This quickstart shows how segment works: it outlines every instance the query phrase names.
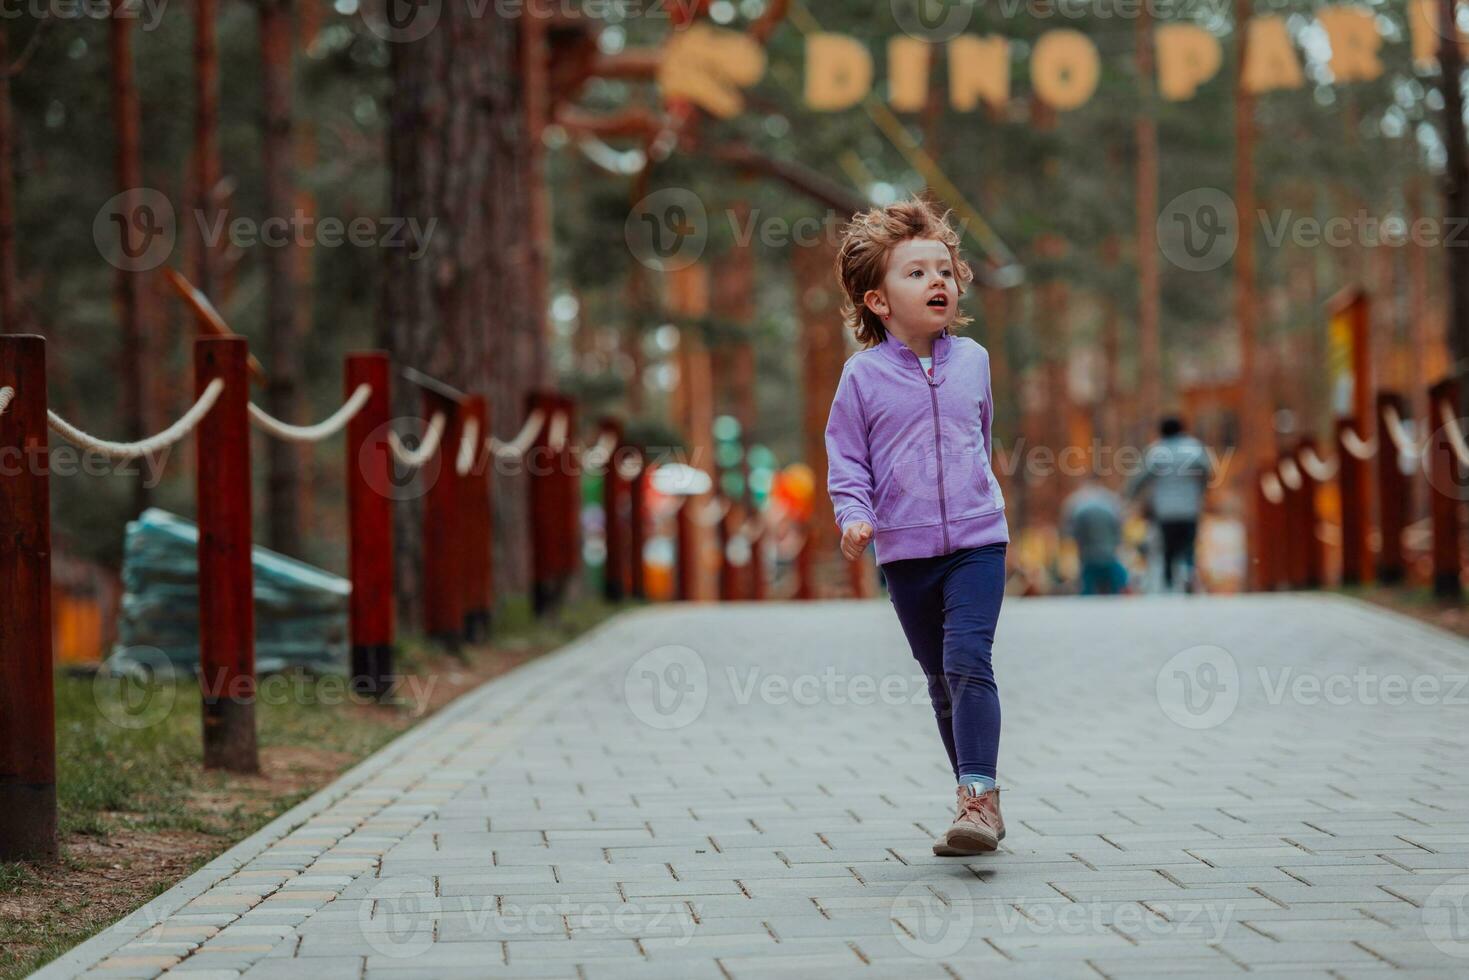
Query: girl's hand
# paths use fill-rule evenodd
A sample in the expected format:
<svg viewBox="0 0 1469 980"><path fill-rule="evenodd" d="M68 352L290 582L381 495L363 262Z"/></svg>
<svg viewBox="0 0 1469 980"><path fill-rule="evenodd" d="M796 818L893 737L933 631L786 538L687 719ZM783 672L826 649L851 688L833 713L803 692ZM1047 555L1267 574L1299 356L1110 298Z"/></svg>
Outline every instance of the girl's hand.
<svg viewBox="0 0 1469 980"><path fill-rule="evenodd" d="M858 521L848 526L843 533L841 543L841 549L844 557L849 561L855 561L862 555L873 534L873 528L868 522Z"/></svg>

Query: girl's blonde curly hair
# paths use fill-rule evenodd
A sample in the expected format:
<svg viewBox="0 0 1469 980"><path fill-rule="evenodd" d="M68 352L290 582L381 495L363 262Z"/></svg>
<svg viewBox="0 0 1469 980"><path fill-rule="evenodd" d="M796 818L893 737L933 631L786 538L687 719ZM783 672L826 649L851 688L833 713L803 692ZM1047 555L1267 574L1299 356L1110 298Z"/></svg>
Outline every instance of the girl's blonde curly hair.
<svg viewBox="0 0 1469 980"><path fill-rule="evenodd" d="M844 325L853 330L857 340L865 349L883 343L887 332L879 316L864 306L863 295L882 284L891 250L902 242L913 239L931 239L943 242L949 249L954 261L959 297L965 294L964 286L975 278L973 270L960 256L960 236L948 223L950 209L941 215L926 201L916 196L901 202L860 212L843 227L834 270L843 294L841 309ZM972 318L960 312L953 321L952 329L972 323Z"/></svg>

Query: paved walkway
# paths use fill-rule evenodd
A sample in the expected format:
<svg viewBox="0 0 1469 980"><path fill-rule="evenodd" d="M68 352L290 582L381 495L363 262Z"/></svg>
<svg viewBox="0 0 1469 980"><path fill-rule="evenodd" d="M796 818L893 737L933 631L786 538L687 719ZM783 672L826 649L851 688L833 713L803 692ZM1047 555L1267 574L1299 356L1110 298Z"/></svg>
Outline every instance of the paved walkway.
<svg viewBox="0 0 1469 980"><path fill-rule="evenodd" d="M548 977L611 978L932 977L1122 977L1187 973L1348 977L1469 975L1469 643L1338 597L1264 597L1007 600L996 649L1005 720L1000 766L1009 834L999 854L976 859L934 859L929 843L949 816L953 789L922 686L888 602L658 607L619 617L571 646L474 692L43 974L150 976L162 971L269 978Z"/></svg>

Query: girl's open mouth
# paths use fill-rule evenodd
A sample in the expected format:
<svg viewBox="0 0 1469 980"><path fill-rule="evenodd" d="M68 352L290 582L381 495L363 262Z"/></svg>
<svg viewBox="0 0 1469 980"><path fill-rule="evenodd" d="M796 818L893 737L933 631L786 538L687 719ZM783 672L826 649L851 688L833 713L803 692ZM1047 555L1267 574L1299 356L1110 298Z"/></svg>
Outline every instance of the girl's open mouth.
<svg viewBox="0 0 1469 980"><path fill-rule="evenodd" d="M942 295L938 295L931 298L927 304L929 307L942 308L947 308L948 304L947 296Z"/></svg>

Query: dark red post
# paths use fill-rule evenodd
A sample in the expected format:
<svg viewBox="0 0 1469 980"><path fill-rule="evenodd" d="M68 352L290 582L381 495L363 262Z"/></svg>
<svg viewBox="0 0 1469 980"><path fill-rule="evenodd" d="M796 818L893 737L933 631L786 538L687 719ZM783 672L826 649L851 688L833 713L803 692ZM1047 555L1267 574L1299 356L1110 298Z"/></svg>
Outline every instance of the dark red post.
<svg viewBox="0 0 1469 980"><path fill-rule="evenodd" d="M1433 540L1433 566L1434 592L1438 597L1457 599L1461 597L1460 504L1465 490L1460 468L1444 424L1444 409L1452 418L1457 418L1457 381L1446 379L1430 388L1428 430L1431 434L1426 450L1429 454L1429 477Z"/></svg>
<svg viewBox="0 0 1469 980"><path fill-rule="evenodd" d="M52 648L48 435L44 338L30 335L0 335L0 388L11 387L16 395L0 420L0 859L55 858L57 854L56 756Z"/></svg>
<svg viewBox="0 0 1469 980"><path fill-rule="evenodd" d="M718 547L720 551L719 596L721 601L735 601L739 599L739 570L731 561L729 551L731 539L738 530L738 520L741 516L741 509L733 500L725 501L725 511L718 523L717 532Z"/></svg>
<svg viewBox="0 0 1469 980"><path fill-rule="evenodd" d="M605 548L603 593L606 600L614 603L622 600L626 594L625 579L627 560L627 519L628 483L620 475L618 465L622 458L623 425L618 419L607 415L600 420L600 429L604 436L611 435L614 447L605 466L603 480L604 537Z"/></svg>
<svg viewBox="0 0 1469 980"><path fill-rule="evenodd" d="M392 684L392 646L395 636L395 602L393 566L393 462L387 436L391 414L389 356L383 352L363 352L346 356L344 391L348 398L363 383L371 386L372 392L362 410L348 423L346 435L346 479L349 513L349 563L352 592L350 604L350 632L353 691L382 697Z"/></svg>
<svg viewBox="0 0 1469 980"><path fill-rule="evenodd" d="M815 597L812 576L812 563L814 547L813 534L810 519L803 522L803 535L801 544L796 556L795 565L797 580L797 586L794 598L798 600L809 600Z"/></svg>
<svg viewBox="0 0 1469 980"><path fill-rule="evenodd" d="M1283 475L1289 467L1295 465L1289 454L1282 452L1277 460L1276 473L1281 482L1283 498L1281 506L1282 532L1281 539L1286 550L1281 568L1283 585L1289 589L1304 587L1307 575L1306 549L1303 542L1302 531L1306 524L1301 508L1301 488L1292 488Z"/></svg>
<svg viewBox="0 0 1469 980"><path fill-rule="evenodd" d="M1358 585L1370 582L1372 578L1372 563L1369 542L1370 518L1369 496L1370 486L1370 473L1368 461L1359 459L1347 449L1347 431L1361 437L1366 428L1354 417L1341 417L1336 421L1336 452L1339 463L1338 477L1341 497L1342 533L1342 582L1346 585Z"/></svg>
<svg viewBox="0 0 1469 980"><path fill-rule="evenodd" d="M1324 583L1324 546L1317 533L1319 520L1316 500L1319 483L1299 460L1307 451L1316 452L1316 443L1312 437L1302 437L1298 443L1295 456L1302 483L1300 505L1304 523L1300 531L1306 558L1304 584L1306 588L1319 589Z"/></svg>
<svg viewBox="0 0 1469 980"><path fill-rule="evenodd" d="M646 539L646 505L647 469L646 456L640 447L630 447L626 459L637 461L639 473L629 481L629 592L635 599L646 600L644 572L644 551Z"/></svg>
<svg viewBox="0 0 1469 980"><path fill-rule="evenodd" d="M1276 589L1280 581L1280 569L1283 539L1280 517L1281 504L1272 502L1265 490L1263 480L1273 475L1273 471L1267 470L1256 474L1255 484L1257 531L1257 540L1263 545L1255 569L1255 587L1263 592Z"/></svg>
<svg viewBox="0 0 1469 980"><path fill-rule="evenodd" d="M544 414L544 421L524 457L530 524L532 605L535 615L540 616L549 610L554 596L556 531L554 520L554 477L557 467L549 445L549 431L555 416L555 406L551 397L541 392L528 392L526 396L526 417L539 408Z"/></svg>
<svg viewBox="0 0 1469 980"><path fill-rule="evenodd" d="M764 553L766 533L764 529L763 520L758 525L758 530L750 542L750 580L749 595L752 600L764 600L767 596L766 582L764 576Z"/></svg>
<svg viewBox="0 0 1469 980"><path fill-rule="evenodd" d="M1402 536L1408 522L1410 497L1407 479L1400 466L1398 450L1389 433L1388 414L1394 411L1401 420L1407 411L1405 397L1395 392L1380 392L1377 398L1377 418L1378 448L1376 466L1379 511L1380 547L1377 565L1377 579L1384 584L1397 584L1405 579L1406 567Z"/></svg>
<svg viewBox="0 0 1469 980"><path fill-rule="evenodd" d="M460 646L463 624L463 584L464 528L459 503L460 480L457 474L456 463L463 426L463 411L456 401L434 391L424 390L423 410L427 421L437 413L443 413L446 423L438 452L440 461L436 478L425 496L423 559L424 630L431 642L455 652Z"/></svg>
<svg viewBox="0 0 1469 980"><path fill-rule="evenodd" d="M248 344L242 337L212 337L195 340L195 395L200 397L211 382L221 378L225 385L217 402L196 430L199 591L204 767L243 772L259 771L254 708L255 681L250 434L248 415Z"/></svg>
<svg viewBox="0 0 1469 980"><path fill-rule="evenodd" d="M465 552L463 579L465 586L463 631L467 642L476 643L488 640L491 620L490 567L489 453L486 444L490 430L487 398L481 395L470 397L465 407L466 419L473 419L477 435L469 472L461 478L461 503L465 524L464 546ZM459 450L455 449L456 468Z"/></svg>
<svg viewBox="0 0 1469 980"><path fill-rule="evenodd" d="M694 496L683 496L676 514L676 586L675 599L682 601L692 600L695 596L697 587L696 578L696 559L694 517L693 510L696 505Z"/></svg>
<svg viewBox="0 0 1469 980"><path fill-rule="evenodd" d="M580 453L572 450L578 429L576 400L564 396L559 400L566 417L566 441L561 454L560 479L562 494L561 502L562 542L557 593L558 601L563 600L571 583L581 566L581 500L582 496L581 477L582 471Z"/></svg>

